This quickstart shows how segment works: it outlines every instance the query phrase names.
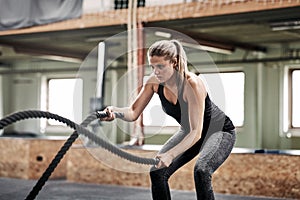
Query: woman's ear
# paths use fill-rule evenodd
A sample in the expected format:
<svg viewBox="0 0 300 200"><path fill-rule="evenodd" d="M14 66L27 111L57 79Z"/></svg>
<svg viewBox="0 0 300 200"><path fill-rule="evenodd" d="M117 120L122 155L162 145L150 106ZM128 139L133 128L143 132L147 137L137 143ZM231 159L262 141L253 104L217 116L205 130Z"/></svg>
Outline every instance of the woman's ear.
<svg viewBox="0 0 300 200"><path fill-rule="evenodd" d="M171 61L171 62L174 66L174 67L178 65L177 58L173 58Z"/></svg>
<svg viewBox="0 0 300 200"><path fill-rule="evenodd" d="M173 61L173 67L177 72L179 69L177 61Z"/></svg>

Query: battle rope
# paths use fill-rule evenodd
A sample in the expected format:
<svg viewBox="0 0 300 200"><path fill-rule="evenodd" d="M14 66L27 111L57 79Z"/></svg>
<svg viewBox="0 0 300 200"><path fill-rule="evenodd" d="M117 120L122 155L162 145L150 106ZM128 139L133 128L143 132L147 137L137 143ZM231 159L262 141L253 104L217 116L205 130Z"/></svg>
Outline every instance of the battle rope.
<svg viewBox="0 0 300 200"><path fill-rule="evenodd" d="M142 164L151 165L156 165L159 160L152 158L144 158L133 155L122 150L116 146L104 140L91 132L85 128L93 121L98 118L102 118L106 116L106 113L101 111L96 112L90 115L79 125L70 120L55 114L48 112L36 110L29 110L27 111L21 111L10 115L0 120L0 130L9 125L18 121L33 118L42 118L53 119L65 124L71 128L75 130L67 140L56 155L36 184L26 198L26 200L33 200L38 194L52 173L71 146L78 137L78 133L82 134L94 142L110 152L130 161Z"/></svg>

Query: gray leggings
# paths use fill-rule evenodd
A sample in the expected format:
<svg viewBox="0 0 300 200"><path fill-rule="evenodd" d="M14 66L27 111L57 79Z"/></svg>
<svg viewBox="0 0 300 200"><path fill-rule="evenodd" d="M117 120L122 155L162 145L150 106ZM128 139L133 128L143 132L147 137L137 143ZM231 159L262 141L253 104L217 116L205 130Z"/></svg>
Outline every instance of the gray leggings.
<svg viewBox="0 0 300 200"><path fill-rule="evenodd" d="M214 200L214 194L211 181L212 175L215 171L227 158L230 154L235 143L236 138L234 129L233 131L226 132L220 131L206 136L205 140L200 140L194 145L189 149L179 156L173 160L172 164L168 167L158 169L153 166L151 169L150 174L152 186L151 187L153 200L170 200L171 198L168 180L173 173L185 164L190 161L199 154L199 156L194 167L194 174L195 186L198 200ZM168 140L160 152L162 153L167 151L175 145L179 143L182 138L185 134L182 130Z"/></svg>

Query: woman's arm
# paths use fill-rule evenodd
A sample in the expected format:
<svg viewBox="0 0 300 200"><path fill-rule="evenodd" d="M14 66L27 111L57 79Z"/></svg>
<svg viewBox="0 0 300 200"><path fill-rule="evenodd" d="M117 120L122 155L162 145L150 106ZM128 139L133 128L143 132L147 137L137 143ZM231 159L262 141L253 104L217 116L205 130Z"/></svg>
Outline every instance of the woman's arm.
<svg viewBox="0 0 300 200"><path fill-rule="evenodd" d="M184 99L188 104L188 112L190 124L190 132L175 146L165 153L159 154L156 156L160 159L160 163L157 166L158 168L164 166L168 167L177 156L184 152L195 144L201 137L202 130L203 126L203 121L205 105L205 100L207 93L204 85L200 78L194 76L188 79L188 83L185 87L184 95Z"/></svg>
<svg viewBox="0 0 300 200"><path fill-rule="evenodd" d="M153 76L151 76L141 90L136 98L129 107L121 107L123 108L113 106L109 106L103 111L106 111L108 115L109 116L101 119L103 121L111 121L115 119L116 117L114 113L115 112L116 112L120 113L121 117L118 117L124 120L129 122L134 121L138 118L143 111L144 109L151 99L153 95L155 90L154 89L156 82Z"/></svg>

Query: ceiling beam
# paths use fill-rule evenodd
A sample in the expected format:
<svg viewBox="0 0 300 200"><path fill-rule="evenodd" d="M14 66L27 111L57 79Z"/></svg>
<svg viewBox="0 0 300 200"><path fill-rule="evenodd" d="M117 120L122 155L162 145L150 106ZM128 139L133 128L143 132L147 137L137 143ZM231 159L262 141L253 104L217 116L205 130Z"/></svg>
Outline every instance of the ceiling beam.
<svg viewBox="0 0 300 200"><path fill-rule="evenodd" d="M12 47L15 51L17 53L27 54L32 55L38 55L38 56L42 55L59 56L69 58L73 58L82 60L86 57L87 53L85 52L74 49L65 48L59 47L54 47L38 44L29 44L25 42L14 42L4 41L0 41L0 45Z"/></svg>

